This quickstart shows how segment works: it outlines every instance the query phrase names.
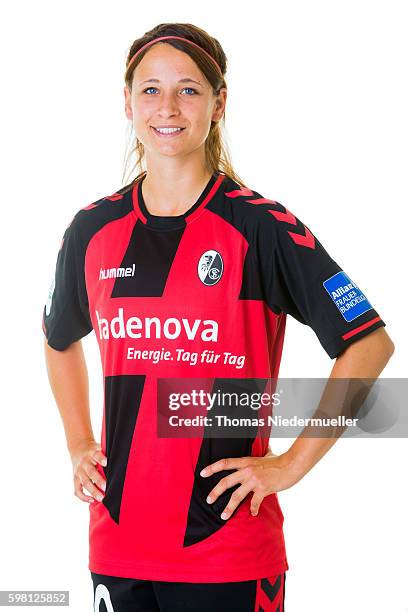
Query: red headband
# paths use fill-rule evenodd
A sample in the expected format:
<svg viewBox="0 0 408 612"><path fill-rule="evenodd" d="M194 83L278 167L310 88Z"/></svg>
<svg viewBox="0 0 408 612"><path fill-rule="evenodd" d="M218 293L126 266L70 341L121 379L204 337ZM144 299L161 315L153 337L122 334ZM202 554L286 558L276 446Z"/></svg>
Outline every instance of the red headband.
<svg viewBox="0 0 408 612"><path fill-rule="evenodd" d="M193 45L198 48L207 55L210 60L214 63L222 77L222 72L219 65L213 57L199 45L188 39L178 36L172 36L170 35L168 36L159 37L147 43L137 50L130 60L128 64L128 68L137 56L145 49L151 45L161 40L170 39L177 39L185 41Z"/></svg>

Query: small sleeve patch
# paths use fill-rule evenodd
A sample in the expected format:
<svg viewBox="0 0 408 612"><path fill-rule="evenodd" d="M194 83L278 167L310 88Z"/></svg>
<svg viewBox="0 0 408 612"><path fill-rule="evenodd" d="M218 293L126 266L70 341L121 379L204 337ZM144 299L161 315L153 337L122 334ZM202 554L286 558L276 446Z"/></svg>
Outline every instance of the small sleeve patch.
<svg viewBox="0 0 408 612"><path fill-rule="evenodd" d="M345 320L349 322L355 319L369 310L373 308L363 293L343 271L340 271L322 283Z"/></svg>

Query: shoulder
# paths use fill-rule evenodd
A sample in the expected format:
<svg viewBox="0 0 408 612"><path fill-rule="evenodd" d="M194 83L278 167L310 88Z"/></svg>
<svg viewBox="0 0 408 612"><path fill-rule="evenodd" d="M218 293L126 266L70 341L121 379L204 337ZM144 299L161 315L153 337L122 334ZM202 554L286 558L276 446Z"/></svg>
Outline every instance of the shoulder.
<svg viewBox="0 0 408 612"><path fill-rule="evenodd" d="M224 190L225 211L236 227L241 230L249 242L259 246L259 244L266 245L269 250L272 245L287 249L314 250L320 243L309 228L287 204L277 199L272 194L259 191L254 187L244 187L227 178Z"/></svg>
<svg viewBox="0 0 408 612"><path fill-rule="evenodd" d="M130 184L84 205L75 211L74 215L69 223L66 227L64 236L67 234L73 234L86 245L94 234L107 224L128 215L133 210L132 193L132 184Z"/></svg>
<svg viewBox="0 0 408 612"><path fill-rule="evenodd" d="M278 222L281 218L290 221L292 216L289 212L285 204L278 200L269 193L264 193L258 190L254 187L243 187L231 179L227 178L225 182L224 191L225 200L232 207L241 213L245 217L252 220L257 223L264 223L268 224Z"/></svg>
<svg viewBox="0 0 408 612"><path fill-rule="evenodd" d="M247 236L255 235L260 232L262 234L279 233L285 228L294 229L303 225L297 216L288 208L286 204L279 200L270 193L265 193L251 186L245 188L229 178L225 180L224 193L224 213L235 225L239 225Z"/></svg>

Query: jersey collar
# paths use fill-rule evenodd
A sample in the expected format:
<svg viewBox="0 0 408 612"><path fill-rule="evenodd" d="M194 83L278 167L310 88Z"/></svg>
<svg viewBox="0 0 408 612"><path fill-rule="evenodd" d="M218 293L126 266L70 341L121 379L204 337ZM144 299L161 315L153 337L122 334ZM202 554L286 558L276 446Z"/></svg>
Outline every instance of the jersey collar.
<svg viewBox="0 0 408 612"><path fill-rule="evenodd" d="M214 172L196 202L184 213L180 215L170 216L153 215L147 209L143 197L141 186L146 174L132 187L132 196L133 208L136 215L145 225L155 229L163 230L184 228L188 224L197 219L204 210L206 205L212 200L226 176L219 172Z"/></svg>

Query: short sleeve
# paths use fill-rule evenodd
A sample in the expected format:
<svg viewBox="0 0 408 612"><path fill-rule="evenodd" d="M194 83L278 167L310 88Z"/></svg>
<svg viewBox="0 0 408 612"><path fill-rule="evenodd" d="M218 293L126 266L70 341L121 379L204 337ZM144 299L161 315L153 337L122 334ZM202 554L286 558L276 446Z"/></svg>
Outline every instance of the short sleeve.
<svg viewBox="0 0 408 612"><path fill-rule="evenodd" d="M49 291L47 300L43 310L42 328L48 343L52 348L62 351L72 343L87 335L93 328L89 311L85 279L85 249L78 230L78 218L76 214L69 226L65 230L57 257L55 272Z"/></svg>
<svg viewBox="0 0 408 612"><path fill-rule="evenodd" d="M284 206L277 201L269 210L264 209L260 216L258 228L257 254L265 298L272 311L278 314L283 312L292 316L300 322L311 327L329 356L334 359L350 344L386 324L356 283L329 254L309 228Z"/></svg>

